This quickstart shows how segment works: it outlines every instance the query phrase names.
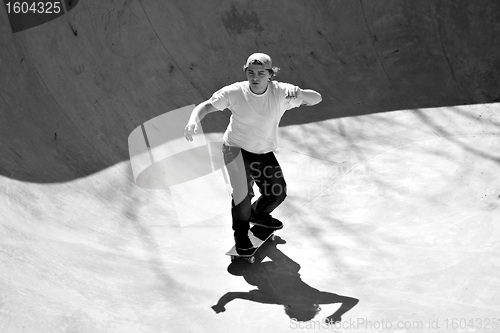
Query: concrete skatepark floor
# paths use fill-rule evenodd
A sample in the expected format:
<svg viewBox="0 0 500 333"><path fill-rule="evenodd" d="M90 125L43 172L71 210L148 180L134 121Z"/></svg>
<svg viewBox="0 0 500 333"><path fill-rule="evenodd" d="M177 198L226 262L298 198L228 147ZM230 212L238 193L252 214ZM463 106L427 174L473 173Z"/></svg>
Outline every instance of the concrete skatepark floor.
<svg viewBox="0 0 500 333"><path fill-rule="evenodd" d="M500 108L498 97L499 41L493 37L500 26L498 4L492 1L428 4L405 1L389 4L340 1L302 7L299 1L275 2L267 8L235 1L221 1L217 7L203 2L81 1L64 15L39 26L13 33L4 9L0 10L1 65L0 262L0 331L5 332L250 332L334 331L339 332L495 332L500 324L498 315L500 262L498 258L500 191ZM270 53L283 70L278 79L321 91L324 99L320 106L289 111L281 122L279 159L288 183L288 198L274 214L286 225L275 242L267 242L254 265L231 260L223 254L232 246L229 210L220 210L192 224L183 213L196 212L196 206L179 206L177 193L186 188L146 189L135 182L126 139L132 131L148 121L180 107L201 102L224 84L243 79L240 65L255 48ZM336 327L321 322L340 306L330 303L332 293L360 300ZM208 141L218 141L227 123L228 111L208 116L203 127ZM216 201L223 207L230 205L228 193L221 192ZM301 27L275 17L274 12L302 22ZM210 189L198 189L200 197ZM215 305L223 298L225 307Z"/></svg>

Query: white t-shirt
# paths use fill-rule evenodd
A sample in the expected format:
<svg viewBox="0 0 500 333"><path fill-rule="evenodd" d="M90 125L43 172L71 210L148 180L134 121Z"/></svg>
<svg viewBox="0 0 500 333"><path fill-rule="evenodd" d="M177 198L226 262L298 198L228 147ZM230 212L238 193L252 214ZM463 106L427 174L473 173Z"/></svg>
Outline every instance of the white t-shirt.
<svg viewBox="0 0 500 333"><path fill-rule="evenodd" d="M277 135L279 122L285 111L300 106L304 101L299 98L285 98L285 89L292 86L291 84L274 81L270 81L266 92L260 95L254 94L250 89L248 81L242 81L227 86L214 93L209 101L216 108L221 111L227 108L232 112L229 124L224 134L224 143L229 146L234 146L239 147L253 153L261 154L278 150L278 139Z"/></svg>

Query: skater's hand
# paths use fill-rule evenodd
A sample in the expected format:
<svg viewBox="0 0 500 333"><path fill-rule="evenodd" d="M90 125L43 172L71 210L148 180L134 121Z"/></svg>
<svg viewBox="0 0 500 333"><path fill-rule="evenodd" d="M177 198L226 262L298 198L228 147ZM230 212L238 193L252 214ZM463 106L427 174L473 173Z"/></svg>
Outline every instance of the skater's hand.
<svg viewBox="0 0 500 333"><path fill-rule="evenodd" d="M215 304L217 305L212 306L212 309L217 313L225 312L226 310L224 306L219 304Z"/></svg>
<svg viewBox="0 0 500 333"><path fill-rule="evenodd" d="M191 142L192 140L193 142L193 134L197 133L198 127L197 123L191 122L189 122L186 126L184 132L185 139Z"/></svg>
<svg viewBox="0 0 500 333"><path fill-rule="evenodd" d="M291 86L291 87L286 88L285 92L285 96L287 99L290 98L297 98L299 95L301 90L299 87L295 86Z"/></svg>
<svg viewBox="0 0 500 333"><path fill-rule="evenodd" d="M330 325L334 325L336 323L341 322L342 319L341 316L336 315L332 315L324 319L326 324Z"/></svg>

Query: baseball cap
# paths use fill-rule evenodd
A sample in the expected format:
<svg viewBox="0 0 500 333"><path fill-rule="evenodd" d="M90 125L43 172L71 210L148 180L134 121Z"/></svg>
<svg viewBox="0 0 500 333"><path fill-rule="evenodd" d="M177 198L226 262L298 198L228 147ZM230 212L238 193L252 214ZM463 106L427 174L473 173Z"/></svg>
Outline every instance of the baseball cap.
<svg viewBox="0 0 500 333"><path fill-rule="evenodd" d="M245 71L248 68L250 64L254 64L255 62L259 63L260 62L264 67L264 69L268 69L271 70L273 69L272 65L272 61L270 56L266 54L262 53L254 53L248 57L247 61L244 67Z"/></svg>

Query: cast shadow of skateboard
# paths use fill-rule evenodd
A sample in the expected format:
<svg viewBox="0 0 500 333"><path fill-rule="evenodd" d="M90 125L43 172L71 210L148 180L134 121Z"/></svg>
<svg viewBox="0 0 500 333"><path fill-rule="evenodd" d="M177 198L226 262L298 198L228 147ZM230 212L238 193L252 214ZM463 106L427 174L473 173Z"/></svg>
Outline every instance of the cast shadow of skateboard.
<svg viewBox="0 0 500 333"><path fill-rule="evenodd" d="M320 304L332 304L341 303L340 307L332 314L325 318L326 323L336 323L341 321L341 316L354 307L359 301L358 299L318 290L305 283L299 275L300 265L285 255L277 248L277 244L286 244L278 235L274 242L267 242L256 252L254 265L250 265L244 261L236 260L231 263L228 268L229 273L236 276L242 276L250 284L258 288L248 292L229 292L222 296L212 308L216 313L224 312L228 303L236 299L247 300L267 304L283 305L286 313L292 320L301 321L310 321L321 311ZM262 262L266 255L271 261Z"/></svg>

